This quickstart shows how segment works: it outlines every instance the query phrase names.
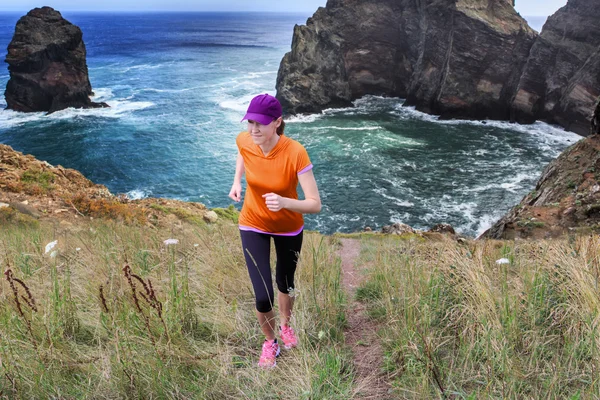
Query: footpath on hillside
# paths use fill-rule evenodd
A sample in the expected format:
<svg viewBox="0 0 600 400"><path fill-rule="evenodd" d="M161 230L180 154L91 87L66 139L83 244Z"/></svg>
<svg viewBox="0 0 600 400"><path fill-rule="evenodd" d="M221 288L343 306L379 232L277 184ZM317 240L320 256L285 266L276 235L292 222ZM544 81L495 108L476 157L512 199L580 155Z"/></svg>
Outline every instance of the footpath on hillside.
<svg viewBox="0 0 600 400"><path fill-rule="evenodd" d="M342 268L343 286L349 300L347 315L348 325L345 331L346 344L350 347L353 353L353 361L356 374L353 399L391 399L390 386L382 370L383 358L384 353L377 332L380 328L379 324L370 319L367 314L365 305L355 300L355 292L364 280L364 276L361 272L361 267L356 265L361 245L360 240L344 238L341 239L342 247L339 252L342 262Z"/></svg>

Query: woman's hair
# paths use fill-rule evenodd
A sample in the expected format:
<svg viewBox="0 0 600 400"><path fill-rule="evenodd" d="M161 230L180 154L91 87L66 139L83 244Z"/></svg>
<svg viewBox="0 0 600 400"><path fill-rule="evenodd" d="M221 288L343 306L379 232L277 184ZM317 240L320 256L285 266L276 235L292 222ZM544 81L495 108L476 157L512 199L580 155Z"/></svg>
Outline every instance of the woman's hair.
<svg viewBox="0 0 600 400"><path fill-rule="evenodd" d="M285 123L282 119L280 126L276 129L276 133L279 135L282 135L284 132L285 127Z"/></svg>

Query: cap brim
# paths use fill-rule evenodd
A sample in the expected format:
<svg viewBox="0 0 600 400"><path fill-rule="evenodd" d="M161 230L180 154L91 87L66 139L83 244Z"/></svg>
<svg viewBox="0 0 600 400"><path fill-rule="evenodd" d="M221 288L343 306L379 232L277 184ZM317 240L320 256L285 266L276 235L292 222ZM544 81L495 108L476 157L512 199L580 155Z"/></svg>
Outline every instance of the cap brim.
<svg viewBox="0 0 600 400"><path fill-rule="evenodd" d="M267 125L271 123L271 122L277 118L274 118L274 117L261 114L251 113L247 113L242 120L242 121L247 120L252 120L257 122L263 125Z"/></svg>

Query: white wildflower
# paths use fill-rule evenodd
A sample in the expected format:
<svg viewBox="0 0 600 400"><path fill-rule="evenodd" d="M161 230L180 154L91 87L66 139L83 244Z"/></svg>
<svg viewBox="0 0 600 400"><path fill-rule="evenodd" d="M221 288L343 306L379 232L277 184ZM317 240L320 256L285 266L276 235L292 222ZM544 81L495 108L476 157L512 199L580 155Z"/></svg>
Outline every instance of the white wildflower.
<svg viewBox="0 0 600 400"><path fill-rule="evenodd" d="M45 254L49 253L57 244L58 242L58 240L55 240L55 241L48 243L45 247Z"/></svg>
<svg viewBox="0 0 600 400"><path fill-rule="evenodd" d="M318 339L321 340L325 337L325 332L321 330L322 331L319 331L318 335Z"/></svg>
<svg viewBox="0 0 600 400"><path fill-rule="evenodd" d="M78 252L82 249L78 247L79 248L76 248L77 253Z"/></svg>
<svg viewBox="0 0 600 400"><path fill-rule="evenodd" d="M177 244L179 243L179 241L178 239L174 239L170 238L172 239L168 239L164 241L164 244L167 246Z"/></svg>
<svg viewBox="0 0 600 400"><path fill-rule="evenodd" d="M503 258L496 260L496 264L510 264L510 260L506 258Z"/></svg>
<svg viewBox="0 0 600 400"><path fill-rule="evenodd" d="M194 247L198 247L200 245L198 244L194 244Z"/></svg>
<svg viewBox="0 0 600 400"><path fill-rule="evenodd" d="M56 250L55 250L50 254L50 258L54 258L58 255L58 251Z"/></svg>

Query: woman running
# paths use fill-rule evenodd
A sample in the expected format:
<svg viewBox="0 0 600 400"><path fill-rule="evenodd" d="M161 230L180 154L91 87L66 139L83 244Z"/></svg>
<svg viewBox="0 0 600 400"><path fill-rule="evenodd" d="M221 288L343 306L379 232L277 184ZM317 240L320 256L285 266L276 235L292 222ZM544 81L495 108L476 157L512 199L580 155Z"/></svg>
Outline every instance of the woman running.
<svg viewBox="0 0 600 400"><path fill-rule="evenodd" d="M236 141L238 148L235 176L229 197L237 202L241 200L242 191L241 178L246 173L247 190L239 220L239 226L243 251L256 299L256 314L265 337L258 365L262 367L275 367L280 348L275 335L274 296L270 265L270 244L273 237L277 256L276 269L277 299L279 311L279 336L286 350L297 346L297 337L290 324L293 304L294 276L303 238L303 214L320 212L321 202L309 157L304 147L296 141L283 135L285 124L282 118L282 107L276 98L266 93L253 98L243 119L248 121L248 129L238 135ZM297 189L299 182L305 196L304 200L298 200Z"/></svg>

